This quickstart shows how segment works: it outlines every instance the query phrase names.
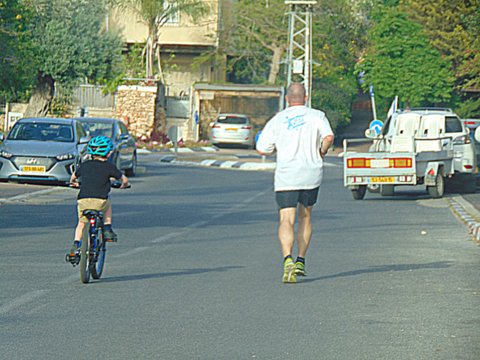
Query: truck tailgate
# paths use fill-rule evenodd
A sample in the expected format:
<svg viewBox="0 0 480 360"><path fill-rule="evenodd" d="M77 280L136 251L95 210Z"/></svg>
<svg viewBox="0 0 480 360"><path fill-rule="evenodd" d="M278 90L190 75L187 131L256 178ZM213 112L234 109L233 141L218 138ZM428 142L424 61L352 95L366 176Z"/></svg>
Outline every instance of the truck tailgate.
<svg viewBox="0 0 480 360"><path fill-rule="evenodd" d="M406 185L416 185L416 174L415 154L411 153L370 152L363 153L349 152L344 152L344 186L353 186L375 184Z"/></svg>

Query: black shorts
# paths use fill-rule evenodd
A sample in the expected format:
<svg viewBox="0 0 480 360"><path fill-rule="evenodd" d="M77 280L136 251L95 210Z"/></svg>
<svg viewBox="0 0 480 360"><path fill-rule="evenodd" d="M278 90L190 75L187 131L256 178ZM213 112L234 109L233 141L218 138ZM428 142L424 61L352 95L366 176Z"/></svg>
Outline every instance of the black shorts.
<svg viewBox="0 0 480 360"><path fill-rule="evenodd" d="M288 208L296 208L298 203L302 204L304 207L308 207L312 206L316 203L318 196L319 190L319 186L318 188L307 190L279 191L275 192L276 196L276 201L278 205L279 209Z"/></svg>

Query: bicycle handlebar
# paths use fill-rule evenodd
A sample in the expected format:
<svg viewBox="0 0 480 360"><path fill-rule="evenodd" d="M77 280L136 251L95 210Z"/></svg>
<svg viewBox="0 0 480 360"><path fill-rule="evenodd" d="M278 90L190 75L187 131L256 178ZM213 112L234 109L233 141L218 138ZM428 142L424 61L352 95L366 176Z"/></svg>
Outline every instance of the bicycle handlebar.
<svg viewBox="0 0 480 360"><path fill-rule="evenodd" d="M131 188L131 184L129 182L126 186L122 187L122 182L120 181L113 181L111 182L111 186L112 188L121 189L127 189ZM79 188L80 182L77 182L78 185L76 186L70 182L68 186L72 188Z"/></svg>

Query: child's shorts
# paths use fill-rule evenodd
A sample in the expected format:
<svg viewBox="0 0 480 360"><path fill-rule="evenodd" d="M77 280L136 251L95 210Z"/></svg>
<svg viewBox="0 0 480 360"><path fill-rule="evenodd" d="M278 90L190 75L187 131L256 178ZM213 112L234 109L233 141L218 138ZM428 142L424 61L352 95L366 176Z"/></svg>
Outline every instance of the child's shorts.
<svg viewBox="0 0 480 360"><path fill-rule="evenodd" d="M105 214L110 205L110 199L90 198L84 198L82 199L78 199L77 204L77 208L79 221L86 223L88 222L88 218L82 214L84 210L97 210L101 211Z"/></svg>

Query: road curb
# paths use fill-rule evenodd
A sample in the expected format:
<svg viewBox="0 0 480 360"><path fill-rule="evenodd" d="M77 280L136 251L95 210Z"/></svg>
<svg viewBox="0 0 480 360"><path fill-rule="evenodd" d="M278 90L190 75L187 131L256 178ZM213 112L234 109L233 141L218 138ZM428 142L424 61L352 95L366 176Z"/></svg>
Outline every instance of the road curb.
<svg viewBox="0 0 480 360"><path fill-rule="evenodd" d="M458 195L454 196L449 196L448 200L453 211L468 227L469 231L473 238L476 243L480 245L480 214L477 209L462 197Z"/></svg>
<svg viewBox="0 0 480 360"><path fill-rule="evenodd" d="M213 153L218 151L220 150L216 147L210 146L206 146L202 147L193 148L185 147L178 147L177 150L178 153L184 153L182 154L189 153ZM140 148L138 148L137 151L138 154L164 153L175 153L175 149L173 148L166 148L158 150L151 150Z"/></svg>
<svg viewBox="0 0 480 360"><path fill-rule="evenodd" d="M160 159L161 162L176 165L191 166L212 167L228 169L244 170L251 171L271 171L275 169L277 163L270 162L266 163L258 162L247 162L227 160L219 160L209 159L203 160L199 162L178 160L173 156L165 156Z"/></svg>

